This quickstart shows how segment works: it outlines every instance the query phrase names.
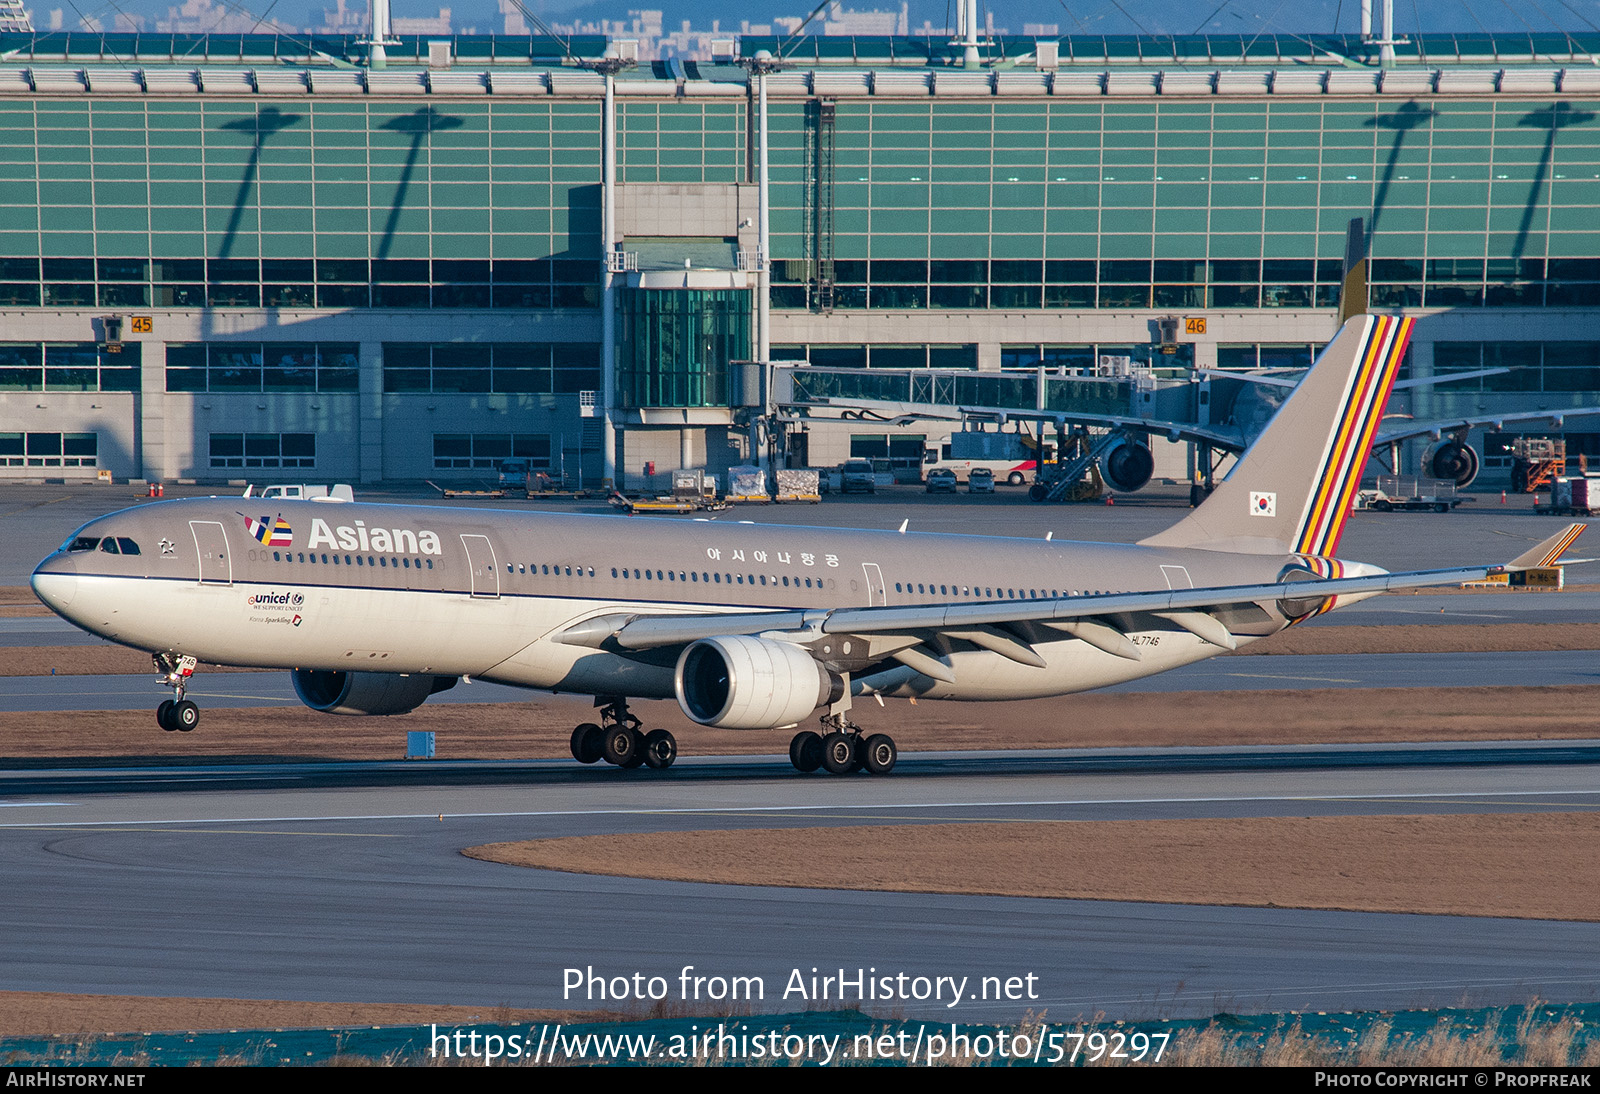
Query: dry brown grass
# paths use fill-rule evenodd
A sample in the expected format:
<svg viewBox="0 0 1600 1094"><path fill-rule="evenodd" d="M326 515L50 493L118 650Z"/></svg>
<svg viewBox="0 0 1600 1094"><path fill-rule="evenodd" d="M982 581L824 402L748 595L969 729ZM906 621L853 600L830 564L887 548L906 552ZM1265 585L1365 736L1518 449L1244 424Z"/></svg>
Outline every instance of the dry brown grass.
<svg viewBox="0 0 1600 1094"><path fill-rule="evenodd" d="M72 1037L76 1043L90 1043L102 1035L161 1031L246 1030L388 1025L565 1022L623 1019L622 1014L541 1010L504 1006L440 1006L417 1004L336 1003L241 999L132 996L93 994L0 991L0 1037Z"/></svg>
<svg viewBox="0 0 1600 1094"><path fill-rule="evenodd" d="M1210 1067L1249 1066L1296 1067L1559 1068L1600 1066L1600 1039L1581 1037L1582 1023L1571 1016L1552 1022L1540 1021L1537 1003L1522 1010L1509 1052L1494 1022L1484 1029L1468 1032L1457 1028L1448 1014L1440 1017L1432 1028L1415 1035L1396 1035L1392 1021L1377 1020L1352 1041L1306 1033L1298 1022L1282 1033L1256 1038L1213 1023L1197 1030L1185 1030L1175 1037L1160 1062L1165 1065Z"/></svg>
<svg viewBox="0 0 1600 1094"><path fill-rule="evenodd" d="M721 884L1320 909L1587 921L1600 921L1600 813L1501 814L927 824L612 834L490 844L464 850L469 857L541 869Z"/></svg>
<svg viewBox="0 0 1600 1094"><path fill-rule="evenodd" d="M1561 686L1240 692L1090 693L1046 700L991 703L858 704L853 716L872 732L892 732L903 753L938 750L1199 746L1281 746L1298 744L1571 739L1596 735L1584 712L1600 705L1600 686ZM571 727L596 718L591 700L567 696L544 696L530 702L499 704L426 704L408 716L359 718L320 714L293 703L265 710L202 707L201 726L193 733L162 733L152 712L167 692L150 680L150 710L0 713L0 763L27 767L57 760L180 763L233 761L378 760L403 758L407 730L434 730L438 759L568 759ZM666 727L678 737L680 755L784 755L792 731L734 732L698 726L683 717L675 702L635 702L634 708L649 728Z"/></svg>

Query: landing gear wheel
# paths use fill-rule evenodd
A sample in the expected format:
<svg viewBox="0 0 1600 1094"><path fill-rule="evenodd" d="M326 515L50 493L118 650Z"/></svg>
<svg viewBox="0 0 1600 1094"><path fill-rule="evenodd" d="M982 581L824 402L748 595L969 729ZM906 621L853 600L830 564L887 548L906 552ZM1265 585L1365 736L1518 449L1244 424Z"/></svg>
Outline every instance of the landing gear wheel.
<svg viewBox="0 0 1600 1094"><path fill-rule="evenodd" d="M855 740L849 735L837 731L828 734L822 741L822 766L831 774L847 774L857 769L858 756Z"/></svg>
<svg viewBox="0 0 1600 1094"><path fill-rule="evenodd" d="M822 736L816 732L807 730L796 734L789 747L789 757L792 765L800 772L807 773L815 772L823 764L824 744Z"/></svg>
<svg viewBox="0 0 1600 1094"><path fill-rule="evenodd" d="M638 729L630 729L633 741L633 751L631 756L620 764L622 768L630 770L644 765L646 761L645 753L644 736Z"/></svg>
<svg viewBox="0 0 1600 1094"><path fill-rule="evenodd" d="M893 770L897 757L897 747L890 736L883 734L875 734L865 739L860 750L863 765L872 775L886 775Z"/></svg>
<svg viewBox="0 0 1600 1094"><path fill-rule="evenodd" d="M178 728L171 720L171 712L176 703L169 699L159 703L156 713L156 719L160 727L166 731L174 731Z"/></svg>
<svg viewBox="0 0 1600 1094"><path fill-rule="evenodd" d="M638 766L629 762L637 758L642 741L637 732L625 726L617 725L606 728L602 738L602 755L607 762L620 767Z"/></svg>
<svg viewBox="0 0 1600 1094"><path fill-rule="evenodd" d="M592 764L602 759L602 729L593 723L583 723L574 728L571 738L570 745L573 758L582 764Z"/></svg>
<svg viewBox="0 0 1600 1094"><path fill-rule="evenodd" d="M677 745L674 737L669 731L658 729L645 734L641 752L644 763L652 769L663 770L671 766L677 756Z"/></svg>
<svg viewBox="0 0 1600 1094"><path fill-rule="evenodd" d="M192 731L198 724L200 716L197 705L189 700L175 702L169 714L169 719L175 729L185 732Z"/></svg>

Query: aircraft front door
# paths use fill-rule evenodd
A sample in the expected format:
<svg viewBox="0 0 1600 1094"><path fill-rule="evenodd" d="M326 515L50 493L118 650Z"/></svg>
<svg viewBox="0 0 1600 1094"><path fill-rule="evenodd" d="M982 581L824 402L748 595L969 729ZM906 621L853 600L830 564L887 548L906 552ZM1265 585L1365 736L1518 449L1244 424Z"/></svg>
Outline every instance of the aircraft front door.
<svg viewBox="0 0 1600 1094"><path fill-rule="evenodd" d="M864 562L863 567L866 582L867 600L867 606L886 605L886 590L880 567L876 564Z"/></svg>
<svg viewBox="0 0 1600 1094"><path fill-rule="evenodd" d="M497 562L494 550L488 538L482 535L462 534L461 538L467 558L470 571L470 595L475 598L497 599L500 594Z"/></svg>
<svg viewBox="0 0 1600 1094"><path fill-rule="evenodd" d="M198 556L198 581L203 584L231 585L231 561L225 529L221 523L206 521L191 521L190 525Z"/></svg>

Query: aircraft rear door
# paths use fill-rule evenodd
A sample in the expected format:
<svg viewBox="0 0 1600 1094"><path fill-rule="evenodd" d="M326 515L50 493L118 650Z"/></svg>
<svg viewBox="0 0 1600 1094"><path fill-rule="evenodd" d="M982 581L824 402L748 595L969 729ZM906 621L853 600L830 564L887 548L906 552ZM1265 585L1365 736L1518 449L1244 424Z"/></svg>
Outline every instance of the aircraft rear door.
<svg viewBox="0 0 1600 1094"><path fill-rule="evenodd" d="M470 595L474 598L494 599L500 596L497 560L492 546L487 536L472 534L461 534L461 539L467 556L470 573Z"/></svg>
<svg viewBox="0 0 1600 1094"><path fill-rule="evenodd" d="M231 585L231 561L225 529L220 522L206 521L190 521L190 528L196 546L198 559L198 580L203 584Z"/></svg>

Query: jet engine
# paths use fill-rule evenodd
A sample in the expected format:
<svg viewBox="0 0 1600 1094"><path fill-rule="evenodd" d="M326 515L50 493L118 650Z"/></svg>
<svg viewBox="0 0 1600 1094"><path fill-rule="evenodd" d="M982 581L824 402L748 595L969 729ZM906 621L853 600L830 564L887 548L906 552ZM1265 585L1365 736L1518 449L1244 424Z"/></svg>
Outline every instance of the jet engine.
<svg viewBox="0 0 1600 1094"><path fill-rule="evenodd" d="M431 695L454 687L457 677L426 674L406 674L295 669L291 672L296 693L305 705L320 712L347 715L390 715L407 713L420 705Z"/></svg>
<svg viewBox="0 0 1600 1094"><path fill-rule="evenodd" d="M1123 438L1100 460L1104 478L1115 490L1126 493L1139 490L1149 482L1154 472L1153 455L1147 446L1135 440Z"/></svg>
<svg viewBox="0 0 1600 1094"><path fill-rule="evenodd" d="M1453 480L1458 488L1465 488L1473 482L1479 472L1481 464L1479 455L1473 447L1461 441L1447 440L1434 446L1426 453L1422 462L1424 474L1436 479Z"/></svg>
<svg viewBox="0 0 1600 1094"><path fill-rule="evenodd" d="M730 729L766 729L796 724L821 706L836 701L843 695L843 679L821 667L805 649L791 644L748 636L721 636L693 642L679 658L675 676L676 694L684 714L699 724Z"/></svg>

